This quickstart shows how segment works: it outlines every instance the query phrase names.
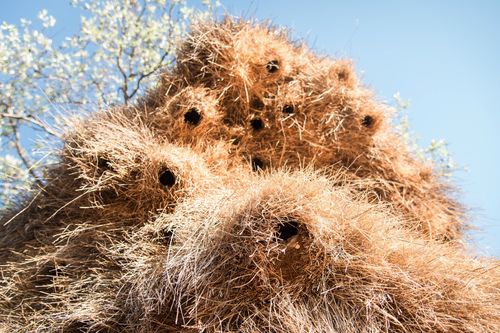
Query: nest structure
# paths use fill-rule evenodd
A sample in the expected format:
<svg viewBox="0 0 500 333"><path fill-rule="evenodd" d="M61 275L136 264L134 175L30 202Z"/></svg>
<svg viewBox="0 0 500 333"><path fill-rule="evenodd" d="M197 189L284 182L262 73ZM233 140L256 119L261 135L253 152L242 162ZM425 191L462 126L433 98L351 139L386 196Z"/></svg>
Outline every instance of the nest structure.
<svg viewBox="0 0 500 333"><path fill-rule="evenodd" d="M432 167L413 157L403 140L391 129L389 110L358 82L350 62L317 57L305 46L290 42L285 33L265 25L227 19L222 22L198 24L179 49L175 67L164 70L158 86L133 106L115 107L73 124L68 130L58 164L47 171L47 186L2 216L0 235L0 259L2 278L0 286L0 331L9 332L432 332L500 332L500 273L497 260L471 257L463 248L463 232L466 225L462 207L452 198L450 187L432 171Z"/></svg>

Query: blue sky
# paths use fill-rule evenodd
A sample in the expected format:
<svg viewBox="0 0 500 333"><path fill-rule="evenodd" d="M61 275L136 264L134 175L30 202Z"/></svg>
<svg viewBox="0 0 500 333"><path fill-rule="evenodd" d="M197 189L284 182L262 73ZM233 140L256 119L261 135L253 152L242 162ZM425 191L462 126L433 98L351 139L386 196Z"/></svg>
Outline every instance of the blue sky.
<svg viewBox="0 0 500 333"><path fill-rule="evenodd" d="M399 91L402 97L411 101L409 115L412 130L419 134L421 145L427 145L433 138L446 140L455 160L460 166L469 168L469 172L457 172L455 182L461 189L460 199L469 208L473 223L483 230L473 234L479 253L500 256L500 170L500 107L500 1L415 1L297 1L273 0L235 1L221 0L226 11L231 14L270 20L274 23L292 28L296 37L305 39L315 51L335 57L352 58L365 84L372 88L380 99L391 102L393 94ZM19 0L0 2L0 21L17 22L23 17L34 20L39 10L46 7L57 19L56 38L61 38L78 30L80 12L69 7L69 0Z"/></svg>

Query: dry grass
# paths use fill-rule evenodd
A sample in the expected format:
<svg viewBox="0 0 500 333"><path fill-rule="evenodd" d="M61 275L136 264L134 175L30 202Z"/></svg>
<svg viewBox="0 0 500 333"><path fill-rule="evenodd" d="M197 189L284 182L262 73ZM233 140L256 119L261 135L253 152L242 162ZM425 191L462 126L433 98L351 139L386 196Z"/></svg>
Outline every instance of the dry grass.
<svg viewBox="0 0 500 333"><path fill-rule="evenodd" d="M498 332L500 328L499 269L497 260L473 258L461 247L465 222L462 208L451 197L449 185L432 173L432 167L413 158L400 138L391 129L388 109L358 82L349 61L317 57L303 45L290 43L286 35L267 26L229 20L220 23L199 24L180 48L176 67L164 71L159 86L135 106L114 108L69 124L59 163L46 173L50 181L45 189L3 216L0 237L2 281L0 287L0 330L7 332L342 332Z"/></svg>

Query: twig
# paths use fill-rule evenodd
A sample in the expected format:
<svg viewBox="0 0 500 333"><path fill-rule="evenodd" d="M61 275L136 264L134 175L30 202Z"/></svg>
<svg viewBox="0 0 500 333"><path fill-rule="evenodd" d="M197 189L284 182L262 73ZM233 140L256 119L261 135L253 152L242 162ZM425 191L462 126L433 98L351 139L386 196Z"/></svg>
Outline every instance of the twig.
<svg viewBox="0 0 500 333"><path fill-rule="evenodd" d="M44 185L42 181L34 171L30 161L29 160L25 151L21 145L20 142L20 136L17 128L17 124L15 124L10 118L9 122L14 135L14 141L13 139L14 146L21 160L28 172L34 179L34 180L40 188L44 188Z"/></svg>
<svg viewBox="0 0 500 333"><path fill-rule="evenodd" d="M120 45L118 54L116 57L116 63L117 67L123 78L123 83L122 87L118 88L123 91L124 104L127 105L128 103L129 98L128 93L128 76L125 72L120 63L120 59L123 53L123 50L121 45Z"/></svg>
<svg viewBox="0 0 500 333"><path fill-rule="evenodd" d="M61 138L61 135L51 129L45 124L39 120L30 116L20 115L5 113L1 113L0 116L2 118L6 118L12 120L18 120L28 122L42 129L48 134L56 137ZM12 126L12 121L11 124Z"/></svg>

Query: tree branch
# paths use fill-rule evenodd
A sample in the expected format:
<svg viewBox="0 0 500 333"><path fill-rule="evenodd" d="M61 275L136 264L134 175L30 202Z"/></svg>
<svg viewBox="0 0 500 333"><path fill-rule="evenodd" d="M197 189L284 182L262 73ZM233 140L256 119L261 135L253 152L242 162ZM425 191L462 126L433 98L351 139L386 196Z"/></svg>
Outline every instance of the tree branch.
<svg viewBox="0 0 500 333"><path fill-rule="evenodd" d="M26 152L21 145L21 141L19 132L16 123L10 118L9 121L14 137L13 143L17 153L28 172L33 178L35 182L42 189L44 185L40 177L34 172L33 167L27 156Z"/></svg>
<svg viewBox="0 0 500 333"><path fill-rule="evenodd" d="M169 52L165 52L162 56L159 63L150 71L146 73L141 74L139 78L137 79L136 84L136 85L133 91L131 92L130 97L131 98L137 93L140 88L140 84L142 80L148 77L153 74L164 65L163 63L166 58L170 53Z"/></svg>
<svg viewBox="0 0 500 333"><path fill-rule="evenodd" d="M105 92L102 89L101 85L96 79L92 79L92 84L95 86L99 93L101 98L103 101L105 105L109 105L108 104Z"/></svg>
<svg viewBox="0 0 500 333"><path fill-rule="evenodd" d="M120 86L120 90L122 90L123 94L125 106L126 104L127 106L129 98L128 93L128 77L121 65L120 63L120 59L122 55L123 51L122 47L120 44L119 51L119 52L116 58L116 61L117 67L121 74L123 78L123 84L121 88Z"/></svg>
<svg viewBox="0 0 500 333"><path fill-rule="evenodd" d="M0 117L8 119L12 127L12 123L13 124L12 120L18 120L28 122L38 127L43 130L48 134L56 137L61 138L61 135L50 128L50 127L39 120L28 115L29 116L19 115L6 113L2 113L1 112Z"/></svg>

